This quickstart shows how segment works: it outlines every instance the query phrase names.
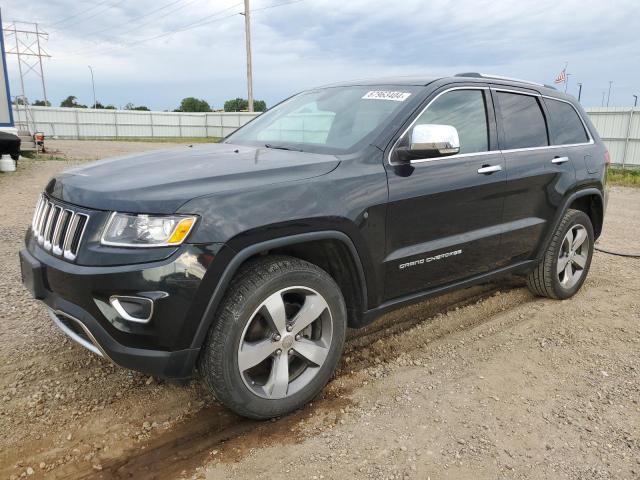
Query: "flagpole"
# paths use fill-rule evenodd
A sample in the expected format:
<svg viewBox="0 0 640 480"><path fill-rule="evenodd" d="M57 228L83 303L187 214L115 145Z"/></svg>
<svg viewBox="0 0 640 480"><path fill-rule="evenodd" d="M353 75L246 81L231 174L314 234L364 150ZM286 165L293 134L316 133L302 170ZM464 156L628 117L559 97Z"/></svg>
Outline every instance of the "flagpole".
<svg viewBox="0 0 640 480"><path fill-rule="evenodd" d="M568 92L567 91L569 76L567 72L568 64L566 61L564 70L565 74L565 86L564 93Z"/></svg>

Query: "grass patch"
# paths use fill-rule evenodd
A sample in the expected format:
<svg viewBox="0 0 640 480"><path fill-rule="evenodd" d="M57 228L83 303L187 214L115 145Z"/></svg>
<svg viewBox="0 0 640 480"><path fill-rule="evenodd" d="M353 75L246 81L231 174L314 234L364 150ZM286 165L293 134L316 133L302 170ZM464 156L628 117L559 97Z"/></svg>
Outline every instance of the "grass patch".
<svg viewBox="0 0 640 480"><path fill-rule="evenodd" d="M118 138L113 137L109 138L83 138L78 141L115 141L138 142L167 143L187 144L198 143L217 143L222 139L219 137L116 137Z"/></svg>
<svg viewBox="0 0 640 480"><path fill-rule="evenodd" d="M614 185L636 187L640 187L640 169L625 169L612 167L608 169L607 180L610 185Z"/></svg>
<svg viewBox="0 0 640 480"><path fill-rule="evenodd" d="M50 161L65 161L69 159L60 156L44 153L37 154L34 152L21 152L21 160L27 160Z"/></svg>

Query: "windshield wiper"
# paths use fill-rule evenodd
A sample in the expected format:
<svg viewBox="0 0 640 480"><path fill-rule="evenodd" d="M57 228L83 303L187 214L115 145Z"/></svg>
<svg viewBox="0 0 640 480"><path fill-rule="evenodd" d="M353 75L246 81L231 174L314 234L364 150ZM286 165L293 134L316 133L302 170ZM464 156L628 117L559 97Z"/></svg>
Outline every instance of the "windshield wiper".
<svg viewBox="0 0 640 480"><path fill-rule="evenodd" d="M303 150L284 146L269 144L267 144L263 145L267 148L272 149L276 149L290 151L295 151L302 152Z"/></svg>

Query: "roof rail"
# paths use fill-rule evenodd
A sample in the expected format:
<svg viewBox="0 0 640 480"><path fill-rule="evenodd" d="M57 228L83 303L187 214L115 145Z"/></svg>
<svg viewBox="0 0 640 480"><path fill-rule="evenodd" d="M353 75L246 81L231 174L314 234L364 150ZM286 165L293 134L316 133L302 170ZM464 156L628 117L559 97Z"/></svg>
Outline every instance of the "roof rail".
<svg viewBox="0 0 640 480"><path fill-rule="evenodd" d="M555 87L534 82L520 79L503 76L490 74L486 74L475 72L467 72L454 75L454 76L459 77L484 78L501 80L505 80L528 84L550 88L555 89Z"/></svg>

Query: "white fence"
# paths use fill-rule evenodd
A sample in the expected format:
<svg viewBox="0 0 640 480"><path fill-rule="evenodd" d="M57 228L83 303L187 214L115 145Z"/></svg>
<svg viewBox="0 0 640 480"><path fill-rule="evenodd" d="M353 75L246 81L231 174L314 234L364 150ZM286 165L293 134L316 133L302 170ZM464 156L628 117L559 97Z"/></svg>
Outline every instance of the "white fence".
<svg viewBox="0 0 640 480"><path fill-rule="evenodd" d="M590 118L607 147L611 156L612 162L617 165L640 167L640 108L604 107L606 108L590 108L586 110Z"/></svg>
<svg viewBox="0 0 640 480"><path fill-rule="evenodd" d="M170 137L225 137L254 117L258 113L222 113L145 112L139 111L79 109L44 107L30 107L32 128L50 137L75 139L82 138ZM613 163L640 167L640 108L635 109L614 107L586 109L589 115L610 152ZM321 120L309 118L316 126L311 133L306 126L299 134L310 135L317 139L325 133L326 127ZM273 126L281 131L281 135L295 136L292 128L296 129L300 126L291 127L285 124ZM14 118L17 123L24 120L24 111L18 112L14 108Z"/></svg>
<svg viewBox="0 0 640 480"><path fill-rule="evenodd" d="M210 113L156 112L121 110L61 108L45 107L30 107L29 129L42 132L48 137L68 139L95 138L158 137L224 137L246 123L257 114L241 112L237 113L214 112ZM24 110L17 111L14 106L14 120L16 124L26 123Z"/></svg>

